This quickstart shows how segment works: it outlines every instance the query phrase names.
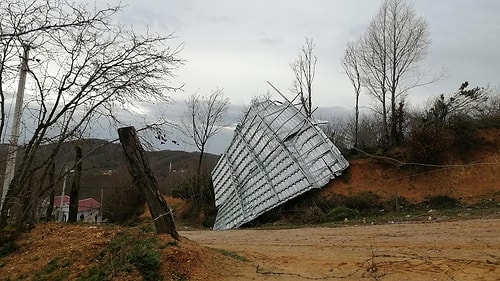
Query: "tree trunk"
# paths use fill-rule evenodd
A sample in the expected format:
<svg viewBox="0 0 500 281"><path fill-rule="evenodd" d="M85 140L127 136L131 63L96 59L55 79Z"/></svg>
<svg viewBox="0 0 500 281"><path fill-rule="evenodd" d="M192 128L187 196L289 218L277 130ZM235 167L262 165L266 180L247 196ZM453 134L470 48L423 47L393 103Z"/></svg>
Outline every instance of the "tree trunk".
<svg viewBox="0 0 500 281"><path fill-rule="evenodd" d="M393 146L397 144L397 122L398 122L397 118L396 99L395 89L391 89L391 114L390 133L390 145Z"/></svg>
<svg viewBox="0 0 500 281"><path fill-rule="evenodd" d="M383 92L382 97L383 97L382 102L382 111L383 109L382 115L383 121L382 119L383 125L383 130L384 134L383 145L386 146L388 145L390 139L389 138L389 134L387 116L387 112L386 99L385 92Z"/></svg>
<svg viewBox="0 0 500 281"><path fill-rule="evenodd" d="M75 148L76 154L76 160L75 158L76 164L75 176L73 178L72 184L70 192L70 200L69 209L68 222L75 223L78 219L78 206L79 196L80 182L82 170L82 161L83 155L81 146L77 145Z"/></svg>
<svg viewBox="0 0 500 281"><path fill-rule="evenodd" d="M197 171L197 175L199 176L201 171L202 163L204 152L204 145L202 145L202 148L200 150L200 155L198 160Z"/></svg>
<svg viewBox="0 0 500 281"><path fill-rule="evenodd" d="M357 148L358 148L358 143L359 125L359 90L356 91L355 108L355 130L354 143L354 147Z"/></svg>
<svg viewBox="0 0 500 281"><path fill-rule="evenodd" d="M49 203L47 207L46 214L46 220L51 222L52 218L53 208L55 196L55 162L52 161L50 165L49 176L49 186L50 190L49 197Z"/></svg>
<svg viewBox="0 0 500 281"><path fill-rule="evenodd" d="M144 195L146 200L158 234L167 233L171 235L174 239L178 240L179 236L176 229L172 213L167 203L161 194L159 190L158 184L151 169L134 127L126 127L118 129L119 138L125 153L125 155L129 164L129 171L133 179L134 183Z"/></svg>

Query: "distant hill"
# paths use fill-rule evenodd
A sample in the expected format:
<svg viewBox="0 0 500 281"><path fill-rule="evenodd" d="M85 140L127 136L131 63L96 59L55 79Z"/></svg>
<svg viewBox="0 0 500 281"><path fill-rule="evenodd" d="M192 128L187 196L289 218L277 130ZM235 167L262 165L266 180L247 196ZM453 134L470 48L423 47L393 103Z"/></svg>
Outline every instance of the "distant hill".
<svg viewBox="0 0 500 281"><path fill-rule="evenodd" d="M75 152L74 147L79 144L82 148L83 154L87 156L83 162L83 172L81 180L81 185L80 198L93 197L99 201L102 190L106 197L106 190L114 189L118 186L130 183L130 177L128 173L128 168L121 144L117 143L111 143L105 140L97 139L85 139L64 143L56 157L56 170L61 171L66 167L72 167L75 161ZM151 167L155 175L161 189L163 193L168 193L171 186L179 177L179 174L188 175L195 172L199 156L199 152L191 152L162 150L163 151L147 151L146 153ZM205 154L204 159L204 169L211 171L220 156L211 154ZM7 153L7 144L0 144L0 172L2 183L5 166L5 160L3 156ZM46 156L49 150L46 147L42 147L39 152L41 157ZM62 182L56 186L56 194L59 195L62 190ZM68 194L71 180L68 176L66 194Z"/></svg>

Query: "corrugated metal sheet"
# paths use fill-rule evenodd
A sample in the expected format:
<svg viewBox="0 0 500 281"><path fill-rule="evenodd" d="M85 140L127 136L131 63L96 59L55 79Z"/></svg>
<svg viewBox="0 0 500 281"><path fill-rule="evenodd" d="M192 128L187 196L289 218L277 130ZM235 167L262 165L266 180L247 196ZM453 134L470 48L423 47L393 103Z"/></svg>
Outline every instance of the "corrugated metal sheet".
<svg viewBox="0 0 500 281"><path fill-rule="evenodd" d="M214 228L218 230L235 228L256 218L263 213L309 190L322 187L348 167L348 162L334 145L317 126L311 123L310 119L305 117L296 107L288 103L284 104L267 100L252 106L235 130L233 140L222 156L212 172L212 177L214 185L215 203L218 210Z"/></svg>

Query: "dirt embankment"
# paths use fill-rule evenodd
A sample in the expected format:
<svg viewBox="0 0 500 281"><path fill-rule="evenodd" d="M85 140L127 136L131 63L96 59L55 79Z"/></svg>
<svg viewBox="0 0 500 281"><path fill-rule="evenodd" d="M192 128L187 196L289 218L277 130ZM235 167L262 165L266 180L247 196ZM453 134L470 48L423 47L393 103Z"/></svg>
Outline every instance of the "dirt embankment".
<svg viewBox="0 0 500 281"><path fill-rule="evenodd" d="M339 193L345 195L353 195L363 192L370 191L385 199L401 196L413 202L419 202L430 196L445 195L458 199L465 203L475 203L483 199L493 199L500 202L500 129L492 129L480 133L485 144L467 155L466 160L462 159L460 153L453 156L454 160L449 161L449 165L444 165L433 167L428 167L399 162L383 157L372 157L350 160L350 166L340 178L334 180L321 191L322 196L327 197L333 193Z"/></svg>

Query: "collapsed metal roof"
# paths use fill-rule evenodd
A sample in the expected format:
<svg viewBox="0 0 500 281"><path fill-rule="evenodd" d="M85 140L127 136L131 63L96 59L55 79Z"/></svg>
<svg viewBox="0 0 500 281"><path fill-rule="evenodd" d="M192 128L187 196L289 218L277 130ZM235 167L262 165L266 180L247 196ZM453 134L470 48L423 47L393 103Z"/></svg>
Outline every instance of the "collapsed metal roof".
<svg viewBox="0 0 500 281"><path fill-rule="evenodd" d="M215 197L215 204L218 210L214 229L219 230L235 228L258 217L265 212L312 189L321 188L347 168L349 164L337 148L316 125L292 104L266 100L251 106L241 122L237 125L232 142L221 157L212 173Z"/></svg>

